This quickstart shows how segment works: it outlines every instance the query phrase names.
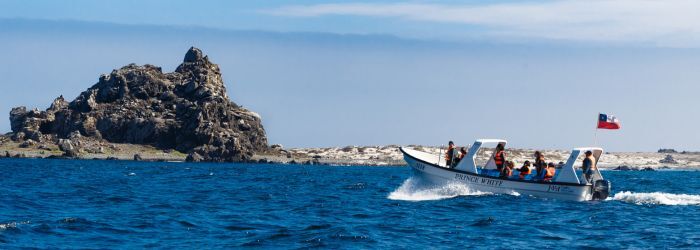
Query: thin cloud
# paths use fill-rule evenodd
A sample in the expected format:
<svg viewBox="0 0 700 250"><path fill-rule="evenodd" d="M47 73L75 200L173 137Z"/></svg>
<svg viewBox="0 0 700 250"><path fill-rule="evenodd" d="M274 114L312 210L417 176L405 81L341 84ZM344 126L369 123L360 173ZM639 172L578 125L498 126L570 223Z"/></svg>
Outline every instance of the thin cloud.
<svg viewBox="0 0 700 250"><path fill-rule="evenodd" d="M309 18L336 15L391 18L420 22L451 23L479 26L487 28L484 35L498 37L522 37L584 41L650 43L661 46L700 47L700 1L671 0L663 1L641 1L622 0L618 1L551 1L539 3L511 3L468 5L422 4L408 3L348 3L286 6L262 11L271 15L292 17Z"/></svg>

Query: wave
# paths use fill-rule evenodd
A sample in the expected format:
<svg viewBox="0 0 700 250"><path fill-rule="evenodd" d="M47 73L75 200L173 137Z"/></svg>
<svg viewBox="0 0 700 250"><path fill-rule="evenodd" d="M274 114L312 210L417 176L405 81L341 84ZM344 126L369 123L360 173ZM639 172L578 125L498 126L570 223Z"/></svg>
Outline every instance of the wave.
<svg viewBox="0 0 700 250"><path fill-rule="evenodd" d="M664 193L660 192L644 193L638 193L626 191L615 193L615 195L610 199L641 205L700 205L700 195L678 194Z"/></svg>
<svg viewBox="0 0 700 250"><path fill-rule="evenodd" d="M389 194L387 198L393 200L416 201L439 200L453 198L459 196L475 196L488 195L492 193L469 190L471 189L467 186L460 183L450 183L439 186L432 185L424 183L416 178L412 177L402 182L404 183L394 191Z"/></svg>

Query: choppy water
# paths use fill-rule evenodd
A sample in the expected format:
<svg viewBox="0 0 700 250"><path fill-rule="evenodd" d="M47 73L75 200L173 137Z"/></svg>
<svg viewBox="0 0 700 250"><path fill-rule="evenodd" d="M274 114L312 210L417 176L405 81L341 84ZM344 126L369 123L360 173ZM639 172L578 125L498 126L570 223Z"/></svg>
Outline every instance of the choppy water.
<svg viewBox="0 0 700 250"><path fill-rule="evenodd" d="M49 248L224 248L247 247L299 248L312 247L341 248L545 248L571 246L578 248L700 248L700 171L630 172L607 171L603 174L612 181L614 197L606 201L592 202L575 202L541 199L516 194L502 195L474 192L460 185L428 187L410 178L409 168L389 167L349 167L219 164L154 163L120 161L95 161L0 159L0 248L30 247Z"/></svg>

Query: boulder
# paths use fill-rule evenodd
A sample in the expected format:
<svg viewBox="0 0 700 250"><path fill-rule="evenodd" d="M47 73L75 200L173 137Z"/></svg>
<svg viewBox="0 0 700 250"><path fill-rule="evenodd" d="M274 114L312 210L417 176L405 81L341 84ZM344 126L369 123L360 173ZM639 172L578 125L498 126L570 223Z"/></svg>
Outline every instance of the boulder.
<svg viewBox="0 0 700 250"><path fill-rule="evenodd" d="M614 170L624 171L628 171L632 169L630 167L625 165L620 165L622 166L619 166L613 169Z"/></svg>
<svg viewBox="0 0 700 250"><path fill-rule="evenodd" d="M197 153L196 152L192 152L191 154L190 152L186 158L186 162L201 162L203 159L203 157Z"/></svg>
<svg viewBox="0 0 700 250"><path fill-rule="evenodd" d="M77 150L73 150L69 151L64 151L63 155L61 155L67 158L77 158L78 156L79 155Z"/></svg>
<svg viewBox="0 0 700 250"><path fill-rule="evenodd" d="M73 145L72 141L69 139L59 139L58 144L57 144L60 150L65 152L66 151L71 151L75 150L75 147Z"/></svg>
<svg viewBox="0 0 700 250"><path fill-rule="evenodd" d="M28 139L18 145L20 146L18 147L23 148L28 148L33 147L37 144L34 140L30 139Z"/></svg>
<svg viewBox="0 0 700 250"><path fill-rule="evenodd" d="M79 153L79 150L74 146L73 142L69 139L59 139L58 143L57 144L60 150L63 151L63 156L69 158L73 158L78 157Z"/></svg>
<svg viewBox="0 0 700 250"><path fill-rule="evenodd" d="M25 133L20 131L21 132L16 132L12 134L11 139L14 141L19 141L24 140L25 136Z"/></svg>
<svg viewBox="0 0 700 250"><path fill-rule="evenodd" d="M75 136L84 136L116 143L146 144L155 146L161 149L172 149L199 155L202 161L216 161L237 162L250 160L255 152L267 149L267 138L259 115L241 107L229 100L219 67L215 64L199 49L192 47L186 53L183 61L174 72L164 73L159 66L130 64L101 76L96 84L81 93L75 100L68 102L61 96L55 99L46 111L28 110L24 107L13 108L10 114L11 126L13 133L13 140L18 141L28 138L40 142L44 135L51 135L60 138L73 140L73 145L80 142Z"/></svg>
<svg viewBox="0 0 700 250"><path fill-rule="evenodd" d="M21 131L24 126L26 121L27 115L26 107L22 106L18 107L16 107L11 109L10 114L10 123L12 131L18 132Z"/></svg>
<svg viewBox="0 0 700 250"><path fill-rule="evenodd" d="M140 154L134 154L133 159L135 161L142 161L143 159Z"/></svg>
<svg viewBox="0 0 700 250"><path fill-rule="evenodd" d="M668 164L677 164L678 162L674 159L672 155L668 154L669 155L666 155L664 159L659 160L659 163Z"/></svg>

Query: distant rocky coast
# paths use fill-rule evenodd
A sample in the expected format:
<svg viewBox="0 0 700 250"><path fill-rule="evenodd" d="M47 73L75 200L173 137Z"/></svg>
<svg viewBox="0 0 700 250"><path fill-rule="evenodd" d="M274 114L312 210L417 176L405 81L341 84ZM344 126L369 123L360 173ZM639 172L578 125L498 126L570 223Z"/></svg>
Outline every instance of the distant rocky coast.
<svg viewBox="0 0 700 250"><path fill-rule="evenodd" d="M280 145L273 145L263 150L256 151L251 158L244 162L253 163L323 165L348 166L404 166L405 163L397 145L379 146L356 146L317 148L284 148ZM74 134L70 139L81 152L75 158L84 159L161 161L187 161L188 155L172 149L160 149L151 145L146 145L122 143L110 143L103 140L96 140ZM598 165L603 169L622 170L700 169L700 153L690 152L661 153L657 152L613 152L604 154ZM12 140L7 136L0 136L0 157L55 158L63 158L64 151L58 145L47 143L29 145L20 145L27 142L17 142ZM527 160L531 160L534 150L528 149L506 149L509 159L519 164ZM567 160L569 152L560 150L543 150L547 161L558 162ZM444 153L440 147L411 145L410 147L437 155ZM489 157L488 152L484 151L476 157L478 161L484 161Z"/></svg>

